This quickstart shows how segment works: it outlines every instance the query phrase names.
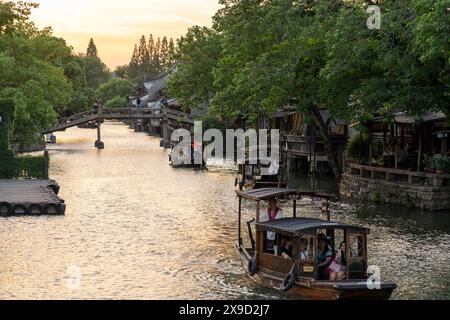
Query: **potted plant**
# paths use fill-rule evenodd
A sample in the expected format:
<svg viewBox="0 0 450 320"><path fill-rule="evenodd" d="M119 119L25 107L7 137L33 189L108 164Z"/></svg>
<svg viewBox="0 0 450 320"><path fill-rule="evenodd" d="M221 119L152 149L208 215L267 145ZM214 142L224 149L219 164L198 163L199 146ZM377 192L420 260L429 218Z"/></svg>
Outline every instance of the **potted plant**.
<svg viewBox="0 0 450 320"><path fill-rule="evenodd" d="M450 162L448 158L446 157L439 157L441 158L434 159L436 171L436 174L444 174L448 172L450 167Z"/></svg>
<svg viewBox="0 0 450 320"><path fill-rule="evenodd" d="M435 174L436 172L436 159L432 158L434 157L426 156L424 160L425 166L425 171L426 173Z"/></svg>

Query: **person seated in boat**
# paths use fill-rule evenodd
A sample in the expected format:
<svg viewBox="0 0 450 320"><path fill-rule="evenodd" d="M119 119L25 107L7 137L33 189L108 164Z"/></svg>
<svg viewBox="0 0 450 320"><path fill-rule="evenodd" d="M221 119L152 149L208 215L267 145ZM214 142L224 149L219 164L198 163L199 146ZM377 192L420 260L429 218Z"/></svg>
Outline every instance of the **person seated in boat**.
<svg viewBox="0 0 450 320"><path fill-rule="evenodd" d="M309 260L309 251L307 250L307 246L308 242L307 239L301 238L300 241L299 246L300 252L299 254L300 260Z"/></svg>
<svg viewBox="0 0 450 320"><path fill-rule="evenodd" d="M278 207L278 205L277 200L274 198L269 200L269 207L267 211L262 213L260 219L261 222L271 221L279 219L281 219L284 217L282 209ZM266 249L269 250L274 250L275 253L277 253L277 247L274 242L275 242L276 238L276 233L272 232L268 231L270 232L267 232L267 244Z"/></svg>
<svg viewBox="0 0 450 320"><path fill-rule="evenodd" d="M292 259L293 249L292 239L289 237L287 237L283 239L281 249L281 257L286 260L290 260Z"/></svg>
<svg viewBox="0 0 450 320"><path fill-rule="evenodd" d="M346 273L346 242L342 242L339 247L339 249L336 254L328 269L328 270L330 274L330 281L341 281L345 279Z"/></svg>
<svg viewBox="0 0 450 320"><path fill-rule="evenodd" d="M331 264L333 255L327 242L327 237L323 234L319 234L318 239L318 248L316 256L318 270L319 280L326 280L328 266Z"/></svg>

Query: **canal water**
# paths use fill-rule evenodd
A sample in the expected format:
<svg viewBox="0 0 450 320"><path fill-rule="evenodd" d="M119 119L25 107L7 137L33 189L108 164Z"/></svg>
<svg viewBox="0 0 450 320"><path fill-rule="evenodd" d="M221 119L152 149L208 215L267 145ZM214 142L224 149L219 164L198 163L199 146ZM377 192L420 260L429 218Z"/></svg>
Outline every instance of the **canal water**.
<svg viewBox="0 0 450 320"><path fill-rule="evenodd" d="M61 195L67 202L67 214L62 217L13 217L0 220L0 299L280 299L288 298L279 292L261 287L245 276L233 247L236 237L237 200L234 191L234 174L229 167L211 167L208 172L175 169L169 166L167 152L159 147L159 140L142 133L135 133L123 124L110 122L101 127L106 149L101 151L94 149L96 131L76 128L57 134L58 144L51 147L51 176L61 184ZM383 279L395 281L399 287L393 299L450 299L450 212L424 213L414 210L389 207L365 207L339 203L333 206L333 217L339 221L366 226L372 230L369 240L370 264L380 266ZM304 216L325 218L317 211L319 204L303 201L298 211ZM323 179L318 184L320 188L336 192L336 187L331 180ZM245 219L251 220L252 203L244 203ZM305 186L304 179L298 178L292 181L297 186Z"/></svg>

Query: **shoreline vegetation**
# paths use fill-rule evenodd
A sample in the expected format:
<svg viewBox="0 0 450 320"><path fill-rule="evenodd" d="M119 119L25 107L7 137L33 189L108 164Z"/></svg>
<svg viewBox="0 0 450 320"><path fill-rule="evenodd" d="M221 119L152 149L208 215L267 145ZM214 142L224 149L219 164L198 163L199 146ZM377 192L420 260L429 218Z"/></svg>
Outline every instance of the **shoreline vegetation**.
<svg viewBox="0 0 450 320"><path fill-rule="evenodd" d="M362 126L376 115L389 118L392 113L399 111L412 115L425 111L448 112L450 74L448 42L449 17L447 10L450 0L436 0L430 3L424 0L393 1L387 0L378 4L382 17L380 29L369 29L365 23L369 17L366 11L370 1L359 0L345 1L326 0L313 2L280 0L268 1L239 1L219 0L221 7L212 18L212 27L193 26L177 41L166 37L142 36L134 48L130 63L116 68L112 73L100 59L94 40L90 39L86 53L76 55L64 39L53 36L51 28L38 29L30 19L30 14L39 5L34 3L0 1L2 14L0 24L0 99L10 99L15 106L8 134L9 140L13 137L22 147L43 139L39 132L56 123L58 117L91 109L94 102L101 103L107 108L118 108L130 104L129 97L136 88L161 73L169 73L165 96L174 97L184 111L206 106L206 117L216 123L239 123L245 127L258 129L260 119L269 119L283 106L294 108L304 116L305 123L313 125L323 144L330 169L338 181L341 174L329 130L329 122L337 120L353 124L356 130L363 133L368 130ZM11 154L10 147L3 146L3 156ZM321 115L324 110L331 116L326 122Z"/></svg>

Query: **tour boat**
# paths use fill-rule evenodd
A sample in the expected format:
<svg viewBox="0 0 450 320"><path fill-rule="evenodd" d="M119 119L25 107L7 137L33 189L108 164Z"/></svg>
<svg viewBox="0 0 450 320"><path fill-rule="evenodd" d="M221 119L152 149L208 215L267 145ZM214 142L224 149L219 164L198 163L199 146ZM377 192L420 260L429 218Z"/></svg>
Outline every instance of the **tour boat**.
<svg viewBox="0 0 450 320"><path fill-rule="evenodd" d="M206 162L204 158L202 153L195 152L191 149L189 153L188 148L183 148L179 149L177 154L174 153L174 148L173 146L169 156L169 163L172 167L177 168L187 168L202 169L202 170L206 169ZM201 164L197 163L201 162Z"/></svg>
<svg viewBox="0 0 450 320"><path fill-rule="evenodd" d="M235 246L247 274L265 286L286 292L296 298L315 300L366 299L389 299L396 288L396 284L391 282L382 282L378 275L367 273L372 271L368 270L367 240L370 230L366 228L331 221L329 206L334 196L322 193L285 189L275 189L268 188L255 190L236 192L239 199L239 213L238 240ZM316 258L318 238L327 239L327 244L334 257L340 244L345 241L346 245L345 255L346 259L344 280L338 281L330 281L328 271L319 270ZM293 217L261 222L261 203L271 199L278 199L293 201ZM308 197L324 202L327 220L297 217L297 201L304 197ZM245 247L242 235L242 203L244 199L256 202L256 218L247 223L249 238L249 245ZM291 242L292 246L292 257L279 255L283 239ZM268 245L269 241L267 235L268 231L276 235L272 247ZM252 234L256 229L256 239ZM300 243L303 248L300 255Z"/></svg>
<svg viewBox="0 0 450 320"><path fill-rule="evenodd" d="M287 164L287 158L280 152L281 163L273 162L265 164L260 161L258 148L248 148L248 147L243 150L245 153L245 160L243 164L239 164L238 173L235 182L235 187L241 190L239 191L266 188L286 188L288 183ZM255 149L253 157L251 155L251 149Z"/></svg>

